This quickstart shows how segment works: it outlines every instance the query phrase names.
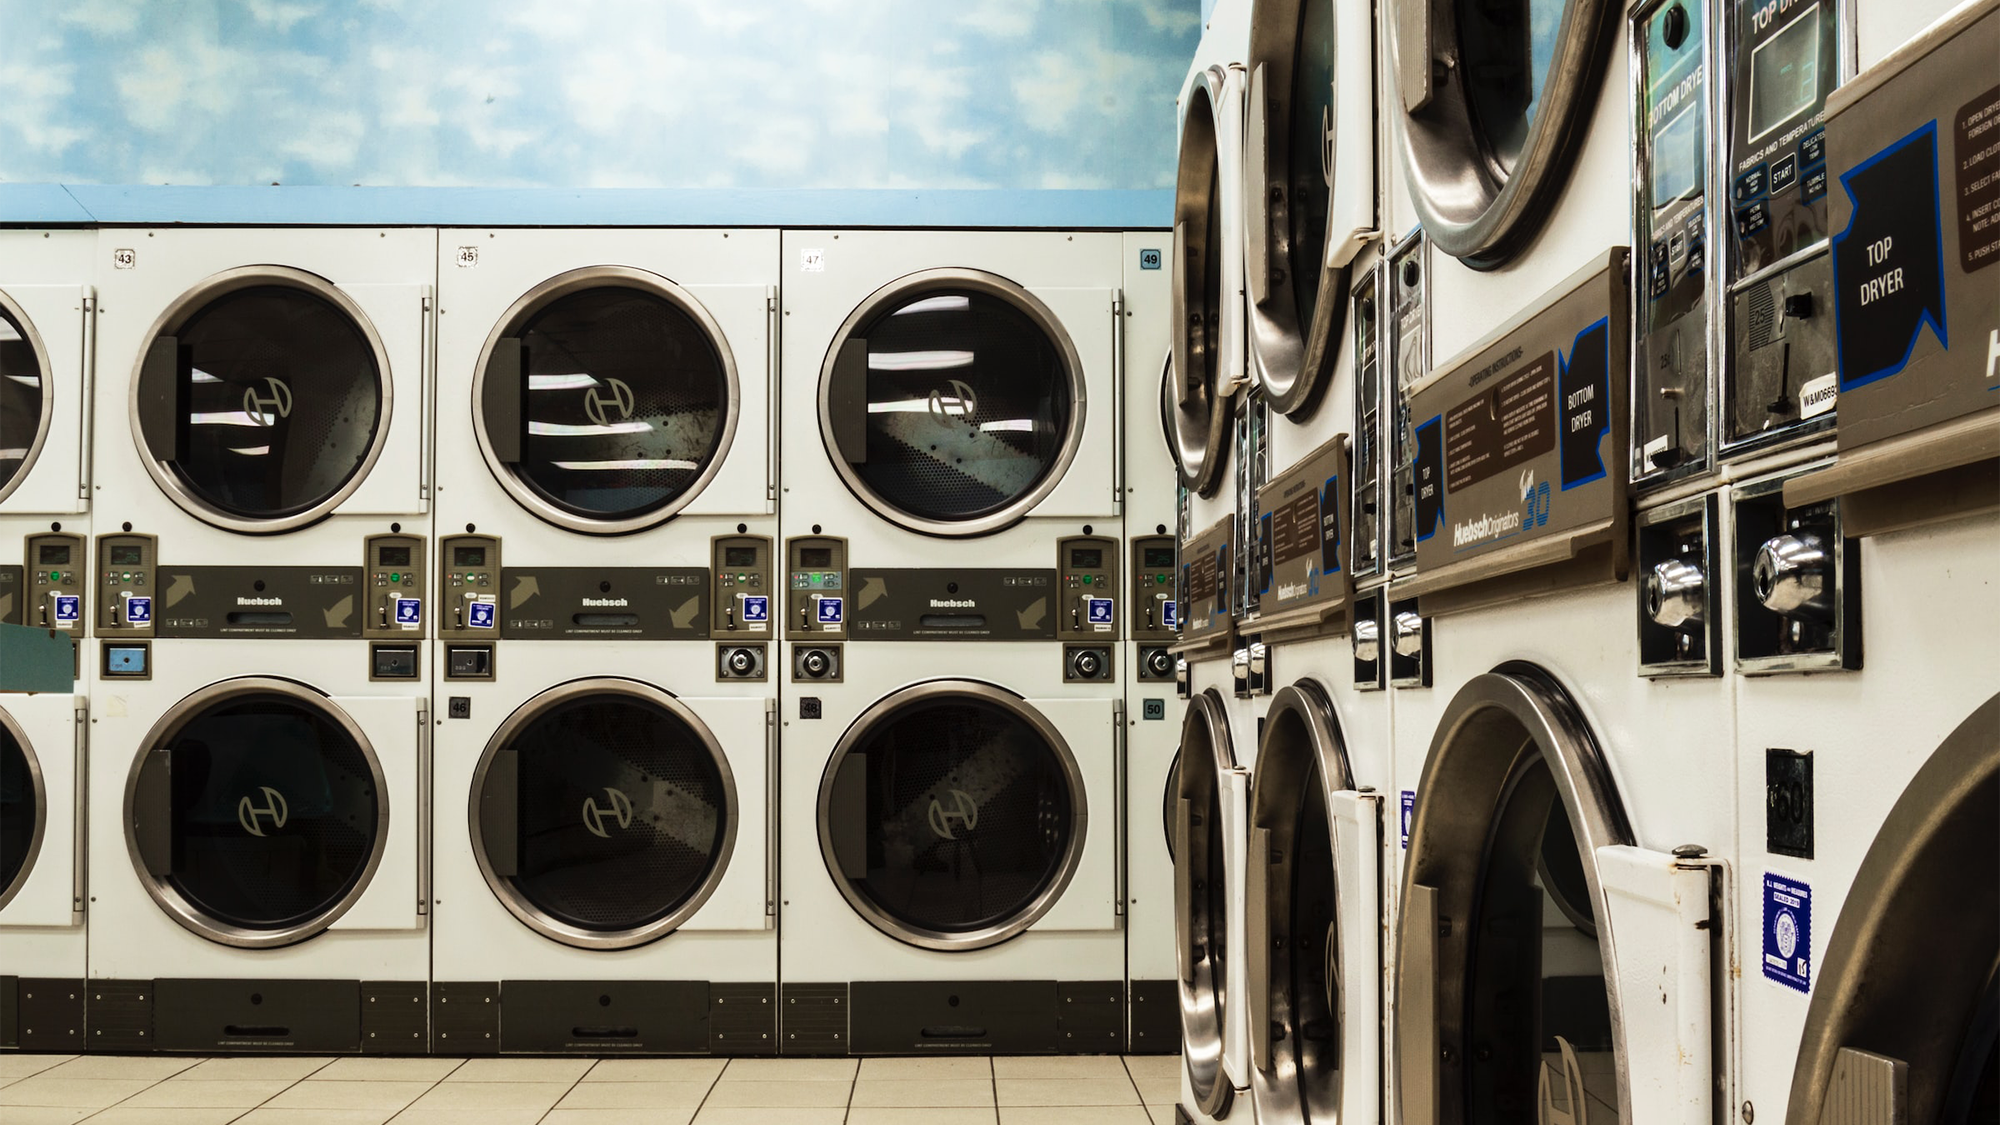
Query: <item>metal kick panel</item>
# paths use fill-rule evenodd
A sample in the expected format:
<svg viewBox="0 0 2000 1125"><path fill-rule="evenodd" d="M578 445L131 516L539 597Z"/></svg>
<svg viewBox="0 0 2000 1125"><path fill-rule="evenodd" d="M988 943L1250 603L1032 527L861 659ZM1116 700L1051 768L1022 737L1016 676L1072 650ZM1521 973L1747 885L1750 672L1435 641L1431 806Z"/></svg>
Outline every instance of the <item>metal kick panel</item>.
<svg viewBox="0 0 2000 1125"><path fill-rule="evenodd" d="M460 982L438 981L432 985L431 1004L431 1023L438 1053L470 1056L498 1054L500 1046L500 982Z"/></svg>
<svg viewBox="0 0 2000 1125"><path fill-rule="evenodd" d="M0 982L0 992L10 983L17 988L18 1045L21 1050L31 1052L72 1052L86 1050L87 1011L85 981L76 979L21 978L17 981Z"/></svg>
<svg viewBox="0 0 2000 1125"><path fill-rule="evenodd" d="M154 1020L157 1050L173 1052L220 1053L351 1054L360 1049L360 984L356 981L326 980L231 980L163 979L155 981Z"/></svg>
<svg viewBox="0 0 2000 1125"><path fill-rule="evenodd" d="M508 567L502 572L499 608L503 640L708 640L708 571L698 567Z"/></svg>
<svg viewBox="0 0 2000 1125"><path fill-rule="evenodd" d="M779 1000L780 1043L778 1052L783 1055L844 1055L849 1053L849 986L844 983L788 983L781 984Z"/></svg>
<svg viewBox="0 0 2000 1125"><path fill-rule="evenodd" d="M778 998L776 985L761 983L712 983L709 987L709 1052L714 1055L743 1056L766 1056L778 1054Z"/></svg>
<svg viewBox="0 0 2000 1125"><path fill-rule="evenodd" d="M419 1055L429 1053L429 1004L428 985L424 982L362 982L361 990L361 1052L368 1055Z"/></svg>
<svg viewBox="0 0 2000 1125"><path fill-rule="evenodd" d="M599 1055L640 1054L701 1054L708 1050L709 985L704 981L503 981L501 987L500 1051L506 1054Z"/></svg>
<svg viewBox="0 0 2000 1125"><path fill-rule="evenodd" d="M1055 1054L1061 1050L1059 987L1057 981L857 981L850 983L853 1054L1002 1054Z"/></svg>

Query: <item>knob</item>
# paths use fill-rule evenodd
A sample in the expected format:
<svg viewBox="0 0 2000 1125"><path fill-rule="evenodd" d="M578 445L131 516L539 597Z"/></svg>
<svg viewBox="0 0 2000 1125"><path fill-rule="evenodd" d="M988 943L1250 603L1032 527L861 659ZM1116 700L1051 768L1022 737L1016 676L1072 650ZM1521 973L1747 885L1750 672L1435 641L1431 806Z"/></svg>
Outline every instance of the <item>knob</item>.
<svg viewBox="0 0 2000 1125"><path fill-rule="evenodd" d="M820 649L809 649L802 654L800 660L801 671L806 677L815 679L824 677L830 672L831 660L827 651Z"/></svg>
<svg viewBox="0 0 2000 1125"><path fill-rule="evenodd" d="M755 659L751 649L737 648L729 651L726 657L726 666L731 675L741 677L753 674L755 666Z"/></svg>
<svg viewBox="0 0 2000 1125"><path fill-rule="evenodd" d="M1423 650L1423 619L1417 612L1404 610L1394 614L1394 652L1408 660L1420 657Z"/></svg>
<svg viewBox="0 0 2000 1125"><path fill-rule="evenodd" d="M1071 666L1074 676L1079 679L1094 680L1101 675L1103 668L1103 656L1098 650L1090 649L1077 650L1072 656Z"/></svg>
<svg viewBox="0 0 2000 1125"><path fill-rule="evenodd" d="M1381 654L1379 622L1372 618L1356 620L1353 629L1353 644L1354 656L1357 661L1372 663L1380 659Z"/></svg>
<svg viewBox="0 0 2000 1125"><path fill-rule="evenodd" d="M1701 568L1682 559L1669 559L1657 563L1645 578L1645 602L1647 614L1656 624L1669 628L1702 623L1705 578Z"/></svg>
<svg viewBox="0 0 2000 1125"><path fill-rule="evenodd" d="M1800 530L1770 538L1759 548L1753 566L1753 588L1760 602L1768 609L1783 616L1805 618L1830 623L1833 618L1833 557L1823 538L1813 531Z"/></svg>
<svg viewBox="0 0 2000 1125"><path fill-rule="evenodd" d="M1145 665L1148 675L1155 678L1166 678L1173 670L1173 657L1165 648L1156 648L1148 651L1145 658Z"/></svg>

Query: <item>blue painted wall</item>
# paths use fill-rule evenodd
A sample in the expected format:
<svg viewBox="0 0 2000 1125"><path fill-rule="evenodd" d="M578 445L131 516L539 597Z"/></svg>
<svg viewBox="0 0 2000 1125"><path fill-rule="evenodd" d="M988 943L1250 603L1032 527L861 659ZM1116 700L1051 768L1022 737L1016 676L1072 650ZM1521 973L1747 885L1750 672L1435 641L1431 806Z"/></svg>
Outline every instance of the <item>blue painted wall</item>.
<svg viewBox="0 0 2000 1125"><path fill-rule="evenodd" d="M521 187L534 188L1168 188L1173 180L1174 98L1198 37L1202 0L138 0L0 0L0 183Z"/></svg>

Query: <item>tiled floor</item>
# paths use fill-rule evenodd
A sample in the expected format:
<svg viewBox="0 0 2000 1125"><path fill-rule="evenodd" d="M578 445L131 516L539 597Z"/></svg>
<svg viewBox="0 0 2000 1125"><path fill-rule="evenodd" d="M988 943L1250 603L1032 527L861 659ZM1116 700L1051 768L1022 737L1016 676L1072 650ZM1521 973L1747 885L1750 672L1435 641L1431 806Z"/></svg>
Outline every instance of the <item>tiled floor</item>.
<svg viewBox="0 0 2000 1125"><path fill-rule="evenodd" d="M565 1059L201 1058L31 1055L0 1054L0 1121L8 1125L226 1125L872 1125L1171 1125L1178 1086L1177 1058L1162 1056L832 1059Z"/></svg>

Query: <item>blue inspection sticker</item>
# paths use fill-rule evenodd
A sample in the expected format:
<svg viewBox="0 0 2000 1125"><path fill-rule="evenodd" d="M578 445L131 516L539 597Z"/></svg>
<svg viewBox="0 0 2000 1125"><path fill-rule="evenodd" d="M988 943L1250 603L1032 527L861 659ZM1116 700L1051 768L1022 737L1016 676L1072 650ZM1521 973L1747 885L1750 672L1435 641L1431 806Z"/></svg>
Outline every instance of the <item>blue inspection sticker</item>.
<svg viewBox="0 0 2000 1125"><path fill-rule="evenodd" d="M843 622L844 599L837 597L822 597L817 604L817 623L823 625L837 625Z"/></svg>
<svg viewBox="0 0 2000 1125"><path fill-rule="evenodd" d="M497 612L497 603L489 600L474 601L468 608L467 623L470 628L492 629L496 626Z"/></svg>
<svg viewBox="0 0 2000 1125"><path fill-rule="evenodd" d="M1107 628L1113 624L1113 614L1114 600L1110 598L1088 598L1087 603L1087 623L1093 626Z"/></svg>
<svg viewBox="0 0 2000 1125"><path fill-rule="evenodd" d="M407 598L399 597L395 599L394 614L396 624L405 629L415 629L420 627L422 619L422 600L418 598Z"/></svg>
<svg viewBox="0 0 2000 1125"><path fill-rule="evenodd" d="M743 600L743 611L742 615L744 623L765 623L769 621L769 596L745 596Z"/></svg>
<svg viewBox="0 0 2000 1125"><path fill-rule="evenodd" d="M1400 794L1400 845L1402 849L1407 850L1409 842L1410 832L1414 809L1415 797L1414 791L1404 789Z"/></svg>
<svg viewBox="0 0 2000 1125"><path fill-rule="evenodd" d="M125 601L126 615L126 624L130 626L150 625L152 621L152 598L148 596L128 596Z"/></svg>
<svg viewBox="0 0 2000 1125"><path fill-rule="evenodd" d="M1178 609L1178 602L1170 600L1162 604L1162 626L1169 631L1178 631L1180 627Z"/></svg>
<svg viewBox="0 0 2000 1125"><path fill-rule="evenodd" d="M57 627L69 627L79 623L81 615L81 597L77 595L67 595L57 594L54 599L54 622Z"/></svg>
<svg viewBox="0 0 2000 1125"><path fill-rule="evenodd" d="M1804 882L1766 872L1763 878L1763 942L1762 971L1766 978L1803 993L1811 991L1811 965L1812 890Z"/></svg>

